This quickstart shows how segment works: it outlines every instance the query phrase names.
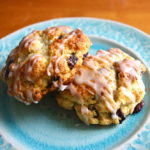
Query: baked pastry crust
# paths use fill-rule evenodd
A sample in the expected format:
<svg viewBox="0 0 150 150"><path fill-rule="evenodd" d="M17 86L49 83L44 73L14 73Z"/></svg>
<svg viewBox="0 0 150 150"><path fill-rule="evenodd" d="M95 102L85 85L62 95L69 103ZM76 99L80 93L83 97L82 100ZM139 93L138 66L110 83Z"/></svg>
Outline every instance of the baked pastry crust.
<svg viewBox="0 0 150 150"><path fill-rule="evenodd" d="M74 78L73 82L68 85L64 91L60 92L56 99L59 105L64 108L70 110L74 109L79 117L84 123L89 124L98 124L103 125L118 124L122 122L128 115L134 113L135 108L139 105L142 106L141 104L145 93L145 88L141 76L141 72L147 71L145 67L140 61L136 60L119 49L115 48L114 49L110 49L106 51L99 50L95 56L88 56L84 59L83 64L79 69Z"/></svg>
<svg viewBox="0 0 150 150"><path fill-rule="evenodd" d="M33 103L38 103L41 99L47 92L55 90L60 87L60 89L64 88L59 86L63 84L67 83L73 76L76 71L76 68L80 66L82 63L84 55L88 52L88 48L89 48L91 44L89 39L83 34L81 30L77 29L73 30L67 26L58 26L54 27L50 27L44 30L36 30L31 33L22 39L22 40L16 48L12 50L7 59L5 67L2 70L1 75L3 79L8 85L8 93L12 96L21 101L27 104Z"/></svg>

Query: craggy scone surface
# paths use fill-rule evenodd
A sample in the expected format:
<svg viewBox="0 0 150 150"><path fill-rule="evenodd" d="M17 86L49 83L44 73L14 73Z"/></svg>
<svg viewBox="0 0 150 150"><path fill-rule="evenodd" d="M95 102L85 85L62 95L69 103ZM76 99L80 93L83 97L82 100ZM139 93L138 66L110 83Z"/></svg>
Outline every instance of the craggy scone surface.
<svg viewBox="0 0 150 150"><path fill-rule="evenodd" d="M8 93L12 96L21 101L29 105L32 102L36 103L41 100L41 99L48 91L52 91L59 88L61 89L65 88L58 85L68 83L73 77L77 67L81 65L84 57L86 55L91 44L88 38L78 29L73 30L69 27L65 26L58 26L56 27L50 27L44 30L36 30L24 38L23 39L16 48L12 50L12 51L8 57L6 64L1 73L3 80L7 83L8 87Z"/></svg>
<svg viewBox="0 0 150 150"><path fill-rule="evenodd" d="M140 111L143 105L142 99L144 98L145 90L141 75L141 72L144 72L146 70L144 65L140 61L136 60L120 50L121 49L113 48L106 51L99 50L95 56L88 56L83 60L83 65L79 67L78 71L75 76L73 82L69 84L65 87L64 91L59 92L57 99L58 104L62 107L69 110L74 109L81 120L87 124L98 124L102 125L117 124L121 123L128 115Z"/></svg>

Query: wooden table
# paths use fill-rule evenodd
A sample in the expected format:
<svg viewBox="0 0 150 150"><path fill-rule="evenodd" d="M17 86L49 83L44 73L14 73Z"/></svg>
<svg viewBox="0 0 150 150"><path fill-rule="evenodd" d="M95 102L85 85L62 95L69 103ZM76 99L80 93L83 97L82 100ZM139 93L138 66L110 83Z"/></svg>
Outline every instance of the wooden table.
<svg viewBox="0 0 150 150"><path fill-rule="evenodd" d="M67 17L74 17L78 16L85 17L92 17L109 19L119 21L130 25L138 28L149 34L150 34L150 0L0 0L0 38L18 29L23 27L37 22L54 18Z"/></svg>

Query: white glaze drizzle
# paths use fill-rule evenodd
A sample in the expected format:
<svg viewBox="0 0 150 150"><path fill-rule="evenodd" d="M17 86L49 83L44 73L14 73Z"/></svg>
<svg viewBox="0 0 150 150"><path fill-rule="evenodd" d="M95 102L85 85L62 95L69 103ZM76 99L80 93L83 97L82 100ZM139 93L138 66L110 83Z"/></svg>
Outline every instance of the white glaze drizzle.
<svg viewBox="0 0 150 150"><path fill-rule="evenodd" d="M51 76L51 74L50 70L53 68L52 63L49 63L47 69L47 75L50 76Z"/></svg>
<svg viewBox="0 0 150 150"><path fill-rule="evenodd" d="M23 101L21 100L25 98L23 97L22 99L20 95L15 95L14 97L19 101L25 104L26 105L30 105L32 103L28 101Z"/></svg>
<svg viewBox="0 0 150 150"><path fill-rule="evenodd" d="M37 39L35 38L31 38L27 37L23 39L20 44L20 47L23 47L28 48L33 41Z"/></svg>
<svg viewBox="0 0 150 150"><path fill-rule="evenodd" d="M139 69L141 64L140 61L136 60L128 60L126 59L117 63L118 65L117 69L119 69L117 70L121 72L125 74L123 75L130 75L131 78L134 77L132 78L136 77L137 79L140 74L141 70Z"/></svg>
<svg viewBox="0 0 150 150"><path fill-rule="evenodd" d="M67 37L62 40L62 44L61 42L56 52L56 56L61 50L63 55L63 50L66 42L70 39L75 35L76 30L75 30L71 32L70 33Z"/></svg>
<svg viewBox="0 0 150 150"><path fill-rule="evenodd" d="M31 43L34 43L32 42L36 39L34 38L30 38L32 39L27 39L24 44L24 47L27 48L29 47Z"/></svg>
<svg viewBox="0 0 150 150"><path fill-rule="evenodd" d="M95 55L97 56L93 56L94 58L102 63L108 64L112 63L112 60L108 57L109 58L102 57Z"/></svg>
<svg viewBox="0 0 150 150"><path fill-rule="evenodd" d="M57 58L55 62L55 73L59 73L60 71L59 66L58 68L59 61L63 58L67 56L69 56L69 54L63 54L63 55Z"/></svg>
<svg viewBox="0 0 150 150"><path fill-rule="evenodd" d="M101 62L102 62L108 65L109 64L111 64L115 62L121 60L119 59L124 59L122 58L128 55L124 53L124 56L123 53L120 52L122 51L116 48L111 48L113 49L109 49L108 51L101 50L97 51L96 56L93 57L95 58Z"/></svg>
<svg viewBox="0 0 150 150"><path fill-rule="evenodd" d="M83 63L83 65L84 65L90 68L91 69L95 70L95 72L98 68L99 67L95 65L94 61L90 59L91 60L87 60L86 62L86 59Z"/></svg>
<svg viewBox="0 0 150 150"><path fill-rule="evenodd" d="M46 33L50 34L57 29L55 28L57 27L50 27L45 30L49 31Z"/></svg>
<svg viewBox="0 0 150 150"><path fill-rule="evenodd" d="M109 85L108 81L111 80L111 75L110 75L108 70L104 68L100 69L100 71L92 71L97 69L89 70L91 69L80 68L79 70L80 74L76 75L75 78L75 83L79 85L86 85L93 89L98 97L100 99L98 100L103 99L106 103L107 108L113 113L116 113L117 107L116 103L113 100L113 94L112 90L109 86ZM108 99L109 101L106 100ZM110 103L111 101L111 105Z"/></svg>
<svg viewBox="0 0 150 150"><path fill-rule="evenodd" d="M71 83L72 84L68 85L67 89L70 90L71 94L75 97L73 100L75 102L79 104L83 104L84 103L82 97L78 92L75 86Z"/></svg>
<svg viewBox="0 0 150 150"><path fill-rule="evenodd" d="M112 119L115 120L118 118L118 115L115 113L111 115Z"/></svg>
<svg viewBox="0 0 150 150"><path fill-rule="evenodd" d="M59 71L60 71L58 66L59 62L64 56L63 54L62 56L58 57L55 62L55 73L59 73Z"/></svg>
<svg viewBox="0 0 150 150"><path fill-rule="evenodd" d="M96 54L98 57L105 56L103 57L108 57L109 54L111 54L107 51L102 50L98 50Z"/></svg>
<svg viewBox="0 0 150 150"><path fill-rule="evenodd" d="M95 54L97 55L93 56L96 60L107 65L110 64L112 64L113 61L111 57L109 55L111 54L107 51L100 50Z"/></svg>
<svg viewBox="0 0 150 150"><path fill-rule="evenodd" d="M106 105L110 112L114 115L116 115L117 107L115 104L116 108L111 105L113 104L110 104L107 100L107 99L104 101Z"/></svg>
<svg viewBox="0 0 150 150"><path fill-rule="evenodd" d="M56 50L56 55L59 53L60 53L60 50L62 52L62 56L61 56L57 58L57 56L54 56L52 58L50 58L50 63L48 64L48 67L47 67L47 74L48 76L51 76L51 73L53 68L52 60L57 58L57 60L55 61L55 67L56 67L56 69L54 69L55 70L55 72L59 72L58 65L57 65L60 59L65 56L63 56L63 49L64 49L64 46L65 44L70 39L75 35L76 30L73 31L72 32L70 32L70 34L65 38L62 40L62 43L61 42L57 50ZM61 58L60 57L61 57Z"/></svg>
<svg viewBox="0 0 150 150"><path fill-rule="evenodd" d="M89 111L87 107L83 106L81 106L81 112L83 119L84 122L88 125L89 125L89 117L88 116L90 115L88 115L90 111Z"/></svg>
<svg viewBox="0 0 150 150"><path fill-rule="evenodd" d="M36 35L36 32L39 32L39 30L34 30L33 32L29 34L24 38L22 38L24 39L20 42L19 47L23 47L28 48L32 42L38 38L38 35Z"/></svg>
<svg viewBox="0 0 150 150"><path fill-rule="evenodd" d="M26 96L29 101L33 102L34 101L33 96L33 95L32 91L28 89L27 91L26 89Z"/></svg>
<svg viewBox="0 0 150 150"><path fill-rule="evenodd" d="M48 30L47 34L48 33L49 34L56 30L57 29L62 29L62 31L67 33L67 31L71 30L70 27L66 26L58 26L54 27L50 27L45 30Z"/></svg>
<svg viewBox="0 0 150 150"><path fill-rule="evenodd" d="M124 54L121 52L122 51L116 48L112 48L107 51L109 52L111 57L115 57L112 59L122 58L122 54ZM126 55L128 54L126 54L124 53Z"/></svg>
<svg viewBox="0 0 150 150"><path fill-rule="evenodd" d="M15 95L17 98L18 99L26 100L27 97L27 101L28 100L35 102L34 101L32 94L32 91L28 90L26 92L26 98L24 97L23 93L21 93L22 88L21 81L20 82L22 74L20 73L20 69L23 67L24 67L24 75L22 75L26 77L26 79L31 80L32 80L30 76L29 75L29 74L32 70L33 65L38 61L41 59L41 55L37 54L36 54L32 56L31 56L28 61L25 65L25 66L22 65L24 65L23 63L19 65L13 66L12 68L14 72L11 72L11 76L13 80L12 85L12 89L8 89L10 90L13 90L13 93L15 93ZM18 94L19 92L19 96Z"/></svg>
<svg viewBox="0 0 150 150"><path fill-rule="evenodd" d="M32 103L24 101L23 103L25 103L25 105L30 105ZM21 102L22 102L22 101L21 100Z"/></svg>
<svg viewBox="0 0 150 150"><path fill-rule="evenodd" d="M72 29L68 26L57 26L61 29L62 29L63 32L67 33Z"/></svg>
<svg viewBox="0 0 150 150"><path fill-rule="evenodd" d="M57 58L57 56L52 56L50 60L50 62L47 67L47 75L50 76L51 76L51 72L53 71L53 65L52 60Z"/></svg>
<svg viewBox="0 0 150 150"><path fill-rule="evenodd" d="M26 79L29 81L33 81L32 76L30 74L31 71L32 73L33 67L37 62L38 61L42 59L41 55L40 54L36 54L32 56L31 56L25 65L25 71L24 69Z"/></svg>
<svg viewBox="0 0 150 150"><path fill-rule="evenodd" d="M13 76L13 74L17 69L19 65L13 63L13 65L12 63L9 67L10 71L9 70L8 78L12 78Z"/></svg>
<svg viewBox="0 0 150 150"><path fill-rule="evenodd" d="M54 87L58 87L58 82L56 81L51 82L53 83Z"/></svg>
<svg viewBox="0 0 150 150"><path fill-rule="evenodd" d="M79 71L80 71L80 75L76 75L75 78L75 83L80 84L84 84L89 86L94 89L94 90L98 92L97 90L100 88L102 91L103 89L103 87L107 87L107 82L106 82L107 80L105 78L107 74L108 76L108 74L107 70L103 69L105 68L101 69L101 72L98 72L98 70L96 75L92 70L80 68Z"/></svg>
<svg viewBox="0 0 150 150"><path fill-rule="evenodd" d="M68 85L65 85L61 84L59 88L60 91L63 91L68 88Z"/></svg>
<svg viewBox="0 0 150 150"><path fill-rule="evenodd" d="M100 50L96 53L96 57L99 59L106 60L111 62L111 57L109 57L110 53L108 51Z"/></svg>

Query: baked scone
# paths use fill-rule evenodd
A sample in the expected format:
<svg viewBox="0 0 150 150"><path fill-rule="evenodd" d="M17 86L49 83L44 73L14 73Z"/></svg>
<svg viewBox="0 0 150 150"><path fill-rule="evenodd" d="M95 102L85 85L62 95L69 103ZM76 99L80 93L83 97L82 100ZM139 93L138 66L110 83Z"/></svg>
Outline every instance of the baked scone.
<svg viewBox="0 0 150 150"><path fill-rule="evenodd" d="M143 84L141 76L141 72L147 71L145 67L140 61L136 60L130 56L118 49L114 48L115 49L110 49L106 51L101 50L97 52L96 56L88 56L83 60L83 65L79 67L78 71L74 77L73 82L68 85L64 91L59 92L56 98L59 105L64 108L70 110L75 109L78 116L84 123L89 124L97 124L102 125L119 124L128 115L139 111L143 104L142 100L144 96L145 92L144 84Z"/></svg>
<svg viewBox="0 0 150 150"><path fill-rule="evenodd" d="M91 43L89 39L78 29L76 29L60 37L53 42L49 47L50 54L49 63L47 69L47 75L52 77L50 82L53 85L50 84L51 89L54 90L54 89L59 87L60 90L62 90L66 87L62 85L65 84L70 83L78 67L83 64L82 63L85 56L86 57L88 53L88 49L91 45Z"/></svg>
<svg viewBox="0 0 150 150"><path fill-rule="evenodd" d="M5 67L2 70L1 75L3 79L8 85L8 93L12 96L21 101L27 104L33 103L38 103L45 94L49 91L52 91L59 88L59 83L63 84L67 82L71 79L76 71L76 67L81 66L84 56L86 55L91 44L88 38L78 29L73 30L69 27L65 26L58 26L56 27L50 27L44 30L38 30L34 31L25 37L14 50L12 50L7 59ZM62 85L59 89L63 89Z"/></svg>

